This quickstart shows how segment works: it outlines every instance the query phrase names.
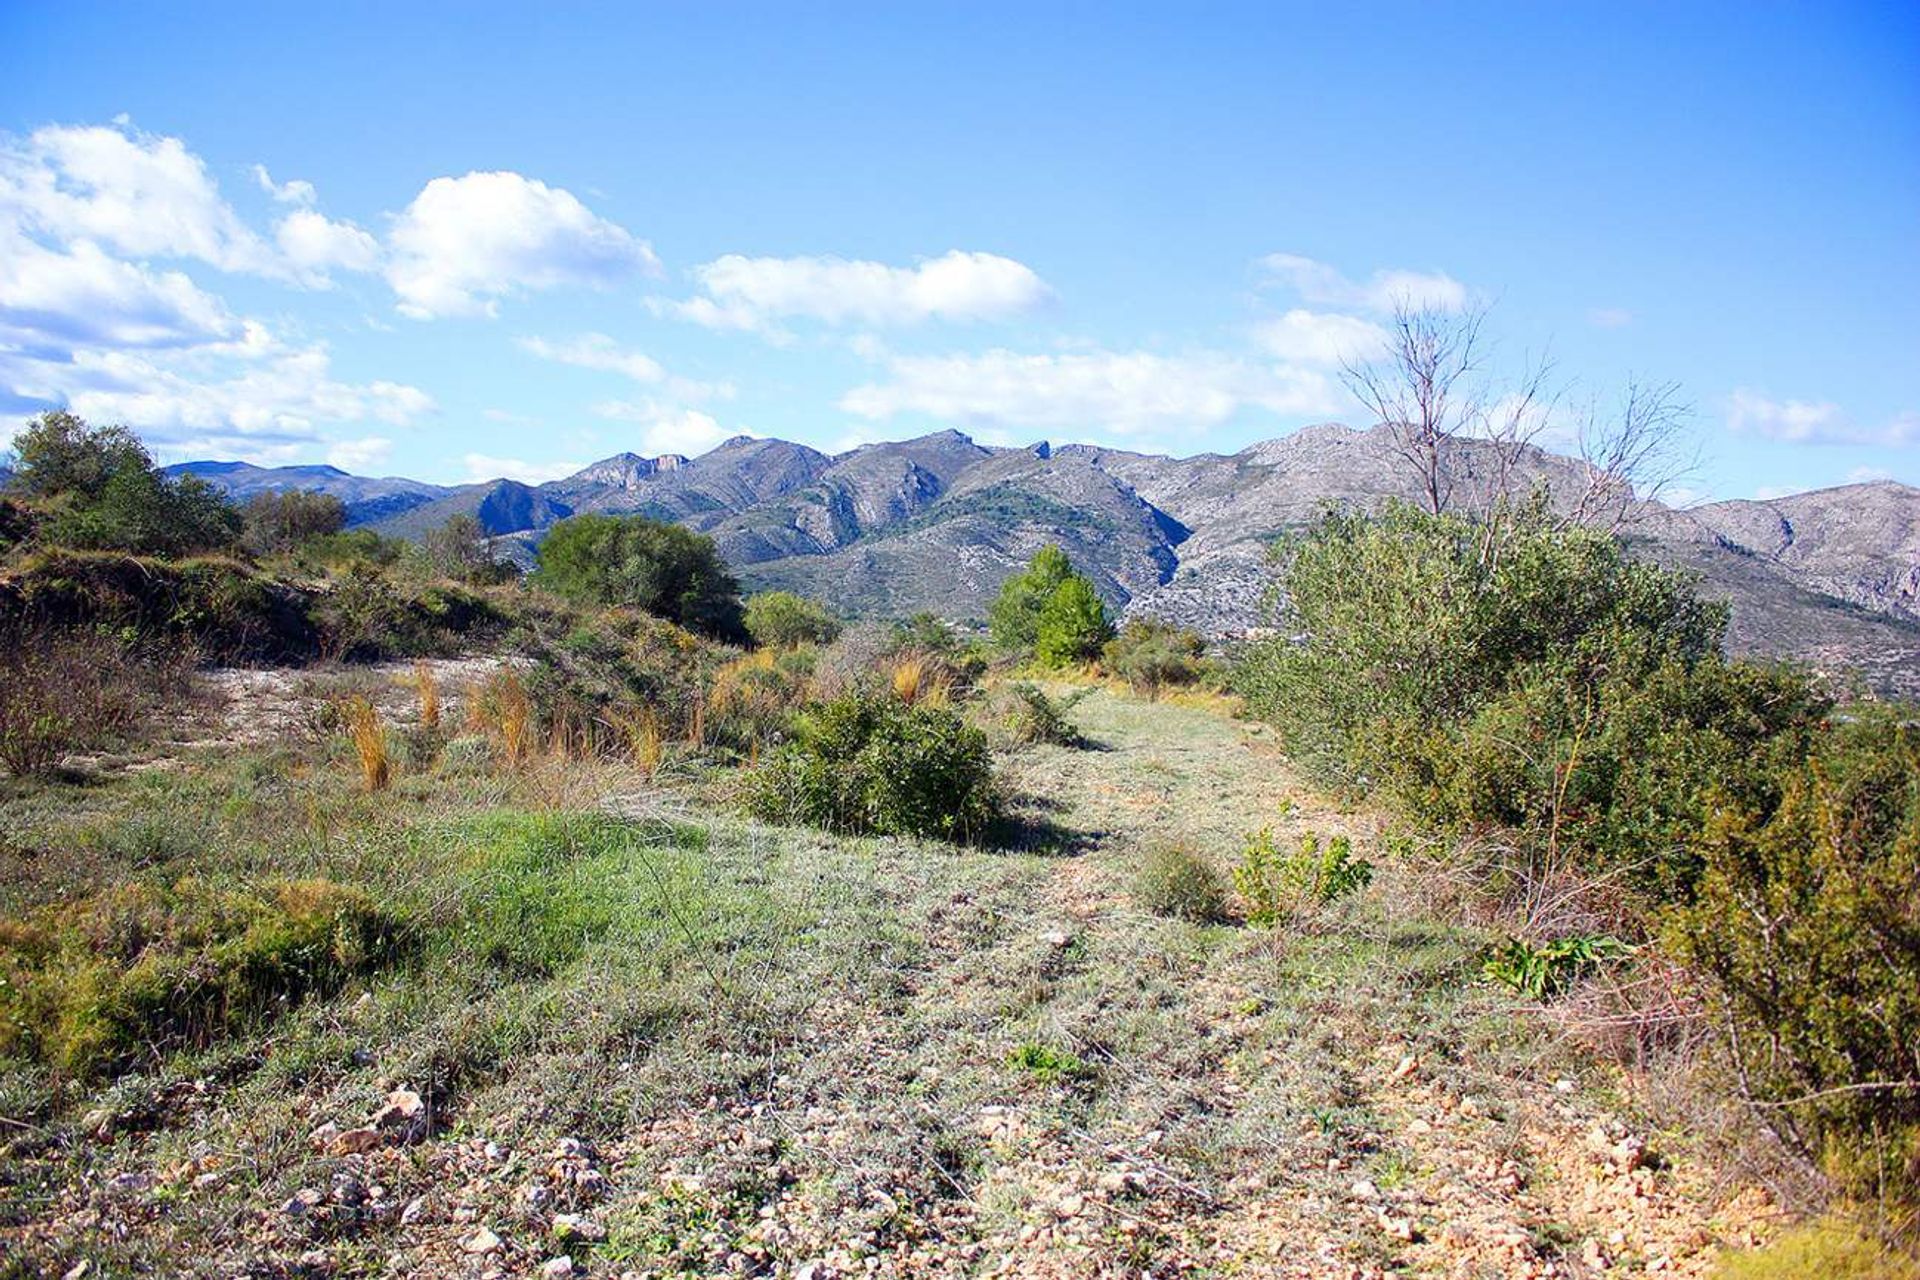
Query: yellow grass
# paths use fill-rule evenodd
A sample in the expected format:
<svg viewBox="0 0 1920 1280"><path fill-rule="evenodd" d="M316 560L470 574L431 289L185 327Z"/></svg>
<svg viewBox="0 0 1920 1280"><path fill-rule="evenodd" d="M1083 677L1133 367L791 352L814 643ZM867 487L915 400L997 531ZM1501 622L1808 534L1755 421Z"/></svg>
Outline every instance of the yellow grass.
<svg viewBox="0 0 1920 1280"><path fill-rule="evenodd" d="M510 764L517 765L525 762L533 745L532 705L525 684L517 672L509 669L495 672L486 682L472 702L470 715L475 727L494 739L502 755Z"/></svg>
<svg viewBox="0 0 1920 1280"><path fill-rule="evenodd" d="M376 710L366 698L356 697L347 702L344 709L344 722L357 755L366 789L371 792L383 791L391 782L391 765L386 734Z"/></svg>
<svg viewBox="0 0 1920 1280"><path fill-rule="evenodd" d="M420 725L426 730L437 730L441 721L441 700L437 680L430 665L422 661L415 664L413 682L418 694L420 707Z"/></svg>

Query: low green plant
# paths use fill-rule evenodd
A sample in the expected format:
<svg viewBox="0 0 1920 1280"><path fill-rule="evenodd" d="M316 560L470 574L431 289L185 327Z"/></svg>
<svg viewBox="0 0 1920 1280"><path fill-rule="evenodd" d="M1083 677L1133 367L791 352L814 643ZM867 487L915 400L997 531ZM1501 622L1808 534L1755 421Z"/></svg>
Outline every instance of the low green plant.
<svg viewBox="0 0 1920 1280"><path fill-rule="evenodd" d="M804 644L827 644L840 632L840 623L820 604L788 591L767 591L748 596L744 606L744 626L756 645L779 648L792 648Z"/></svg>
<svg viewBox="0 0 1920 1280"><path fill-rule="evenodd" d="M273 881L251 888L223 887L190 878L166 886L124 885L73 904L0 923L0 1057L39 1059L68 1075L89 1076L125 1066L141 1055L206 1044L277 1015L309 994L324 994L392 959L401 949L400 921L359 889L325 880Z"/></svg>
<svg viewBox="0 0 1920 1280"><path fill-rule="evenodd" d="M995 700L1000 708L999 721L1014 742L1025 745L1044 744L1072 747L1083 745L1084 737L1065 714L1068 703L1052 698L1038 686L1025 682L1016 682L1006 686L1004 695Z"/></svg>
<svg viewBox="0 0 1920 1280"><path fill-rule="evenodd" d="M1015 1048L1008 1056L1008 1065L1024 1072L1041 1083L1059 1083L1082 1079L1091 1073L1087 1064L1075 1054L1036 1042L1025 1042Z"/></svg>
<svg viewBox="0 0 1920 1280"><path fill-rule="evenodd" d="M1226 911L1225 890L1222 878L1212 863L1190 848L1178 845L1156 847L1148 852L1137 874L1134 892L1138 901L1152 913L1198 923L1212 923L1223 919Z"/></svg>
<svg viewBox="0 0 1920 1280"><path fill-rule="evenodd" d="M1245 904L1248 922L1270 927L1308 904L1326 906L1356 893L1371 883L1374 868L1369 861L1353 858L1349 837L1337 836L1323 844L1317 832L1304 834L1295 853L1282 853L1269 828L1247 836L1241 859L1231 877Z"/></svg>
<svg viewBox="0 0 1920 1280"><path fill-rule="evenodd" d="M1129 684L1134 691L1156 699L1164 688L1190 685L1200 679L1205 642L1198 633L1158 619L1138 618L1129 620L1103 648L1100 661L1106 670Z"/></svg>
<svg viewBox="0 0 1920 1280"><path fill-rule="evenodd" d="M1615 937L1600 935L1578 935L1536 945L1511 936L1490 950L1482 964L1482 976L1532 1000L1546 1000L1568 991L1576 981L1611 961L1629 956L1634 949Z"/></svg>
<svg viewBox="0 0 1920 1280"><path fill-rule="evenodd" d="M1808 1276L1826 1280L1920 1280L1920 1258L1898 1251L1840 1219L1790 1229L1761 1249L1726 1254L1714 1274L1714 1280L1805 1280Z"/></svg>

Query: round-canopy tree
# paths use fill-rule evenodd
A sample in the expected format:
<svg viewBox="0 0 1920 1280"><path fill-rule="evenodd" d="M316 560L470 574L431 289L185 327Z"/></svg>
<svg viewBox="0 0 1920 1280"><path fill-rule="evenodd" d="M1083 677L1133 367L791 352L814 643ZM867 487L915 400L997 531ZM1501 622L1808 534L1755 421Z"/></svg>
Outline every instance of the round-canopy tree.
<svg viewBox="0 0 1920 1280"><path fill-rule="evenodd" d="M741 640L745 635L737 581L728 570L711 539L676 525L637 515L586 514L555 523L539 546L539 563L530 581L563 597L591 604L637 607L688 628L725 640Z"/></svg>

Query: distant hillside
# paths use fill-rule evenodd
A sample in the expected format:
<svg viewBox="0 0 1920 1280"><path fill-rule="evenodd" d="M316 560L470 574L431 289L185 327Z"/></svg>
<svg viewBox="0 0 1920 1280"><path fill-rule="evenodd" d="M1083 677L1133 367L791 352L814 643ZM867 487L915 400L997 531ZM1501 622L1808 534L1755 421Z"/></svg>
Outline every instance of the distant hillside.
<svg viewBox="0 0 1920 1280"><path fill-rule="evenodd" d="M292 489L320 491L340 498L347 507L349 524L364 524L391 518L428 503L450 491L444 486L402 478L372 478L356 476L331 466L321 465L264 468L241 462L193 461L163 468L168 475L192 474L216 485L240 503L257 493Z"/></svg>
<svg viewBox="0 0 1920 1280"><path fill-rule="evenodd" d="M1239 452L1179 459L1088 446L989 448L955 431L866 446L832 457L795 443L735 436L701 457L614 455L562 480L534 486L505 479L456 487L355 477L330 467L257 468L225 462L181 466L243 497L262 488L311 487L341 495L354 523L415 539L456 513L470 514L524 559L552 523L580 512L634 512L682 522L711 535L748 587L799 590L851 615L898 616L925 609L956 620L980 619L1006 575L1049 541L1063 545L1117 609L1168 618L1221 637L1260 626L1269 580L1263 560L1274 536L1309 522L1330 503L1370 507L1390 497L1415 498L1416 486L1385 433L1326 423ZM1634 553L1699 574L1706 593L1732 603L1731 644L1737 651L1867 671L1878 685L1920 693L1920 490L1874 483L1762 502L1727 502L1685 511L1638 503L1624 532ZM1567 501L1583 487L1578 462L1530 449L1520 460L1517 482ZM1448 472L1461 504L1484 491L1492 464L1488 446L1462 440Z"/></svg>

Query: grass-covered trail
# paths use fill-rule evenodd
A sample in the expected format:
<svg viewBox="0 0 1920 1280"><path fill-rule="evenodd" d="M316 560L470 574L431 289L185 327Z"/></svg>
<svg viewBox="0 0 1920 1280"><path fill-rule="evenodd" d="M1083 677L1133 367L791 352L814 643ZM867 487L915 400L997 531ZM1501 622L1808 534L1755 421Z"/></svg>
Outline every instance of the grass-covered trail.
<svg viewBox="0 0 1920 1280"><path fill-rule="evenodd" d="M184 914L207 892L319 879L364 896L390 943L288 1009L264 1011L215 1035L189 1026L177 1048L82 1040L113 1072L40 1065L6 1075L0 1101L0 1274L336 1275L1267 1276L1701 1274L1721 1237L1742 1239L1755 1210L1629 1106L1620 1076L1561 1047L1550 1024L1477 981L1479 939L1427 920L1371 821L1305 793L1257 729L1208 711L1097 692L1072 708L1088 746L1027 748L1004 762L1028 829L1024 852L839 837L748 822L728 802L732 775L688 773L649 783L612 766L542 761L515 775L441 766L407 774L381 798L356 793L337 744L303 738L259 747L198 747L169 767L0 797L10 851L7 912L43 921L47 946L78 973L94 954L59 931L98 929L111 885L146 885ZM1143 855L1182 843L1228 872L1247 833L1266 825L1285 848L1306 833L1347 834L1380 871L1358 898L1293 927L1184 923L1147 912L1132 893ZM109 1038L123 1010L67 1011Z"/></svg>

